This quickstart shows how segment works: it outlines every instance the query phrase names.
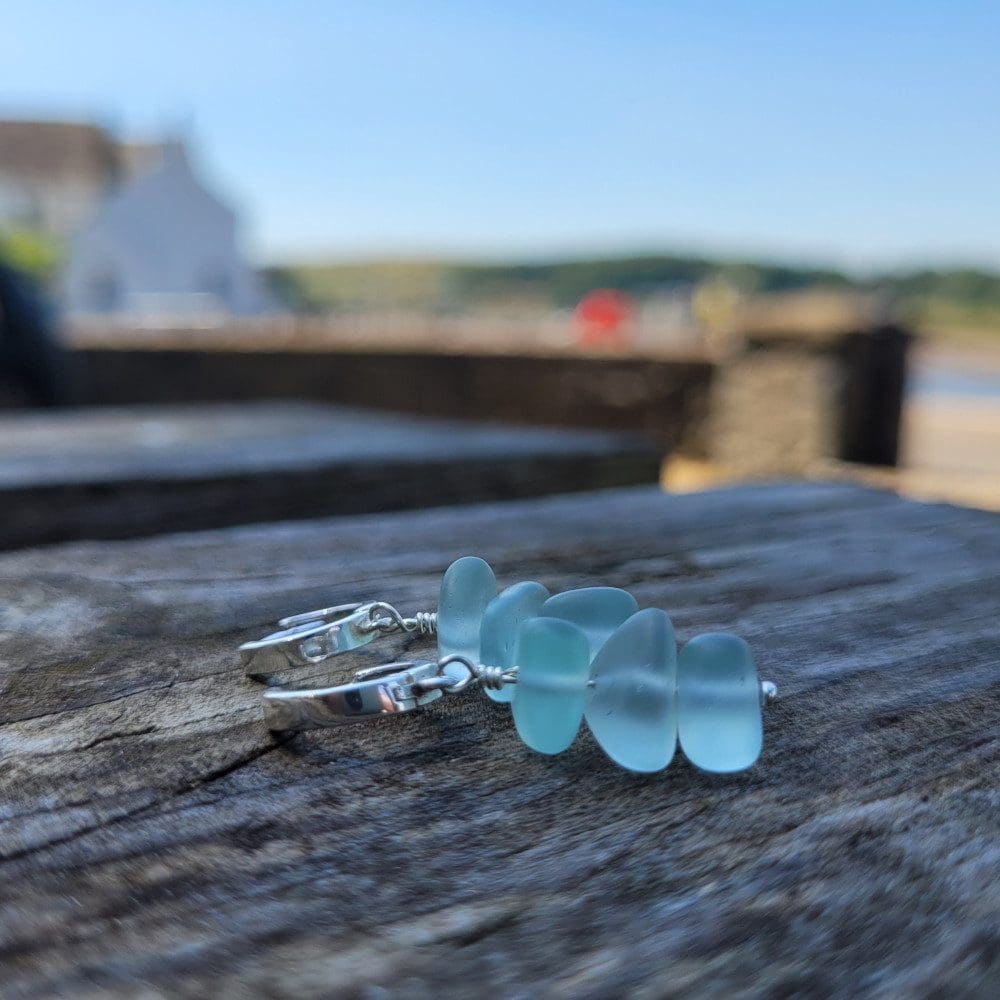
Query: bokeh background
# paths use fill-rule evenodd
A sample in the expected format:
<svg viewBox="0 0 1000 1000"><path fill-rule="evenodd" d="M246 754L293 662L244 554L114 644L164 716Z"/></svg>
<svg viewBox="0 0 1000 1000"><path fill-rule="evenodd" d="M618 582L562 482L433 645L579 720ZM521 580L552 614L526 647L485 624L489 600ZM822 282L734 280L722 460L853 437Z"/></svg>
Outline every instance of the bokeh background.
<svg viewBox="0 0 1000 1000"><path fill-rule="evenodd" d="M267 417L235 426L214 404L279 400L369 407L431 416L654 432L666 489L690 489L761 476L849 477L933 499L1000 509L1000 12L993 3L875 4L444 3L34 3L10 0L0 13L0 402L0 462L35 471L86 451L91 468L132 460L154 473L164 445L193 453L208 441L267 437ZM601 404L573 409L574 380L509 384L496 358L589 361L587 385ZM459 359L482 392L458 391L431 359ZM669 377L687 402L651 413L652 382ZM40 403L78 407L70 421L33 412ZM858 369L858 336L880 346ZM332 377L347 354L356 366L347 384ZM306 416L282 433L309 436ZM628 359L656 362L661 368L621 367Z"/></svg>

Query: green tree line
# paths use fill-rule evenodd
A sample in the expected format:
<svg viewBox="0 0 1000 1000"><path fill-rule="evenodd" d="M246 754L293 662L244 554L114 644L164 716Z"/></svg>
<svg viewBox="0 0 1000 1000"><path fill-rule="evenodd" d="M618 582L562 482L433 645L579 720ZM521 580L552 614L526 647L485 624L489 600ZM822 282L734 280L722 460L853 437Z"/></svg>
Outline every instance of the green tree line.
<svg viewBox="0 0 1000 1000"><path fill-rule="evenodd" d="M640 296L667 289L700 284L706 280L721 279L745 294L762 294L806 289L881 290L911 303L938 299L970 307L1000 307L1000 273L971 269L927 269L884 273L861 279L834 269L679 255L647 255L639 256L539 262L479 264L428 261L286 266L268 270L273 284L292 304L304 309L321 310L362 307L377 302L391 305L428 307L469 306L523 298L550 307L570 307L593 288L615 288Z"/></svg>

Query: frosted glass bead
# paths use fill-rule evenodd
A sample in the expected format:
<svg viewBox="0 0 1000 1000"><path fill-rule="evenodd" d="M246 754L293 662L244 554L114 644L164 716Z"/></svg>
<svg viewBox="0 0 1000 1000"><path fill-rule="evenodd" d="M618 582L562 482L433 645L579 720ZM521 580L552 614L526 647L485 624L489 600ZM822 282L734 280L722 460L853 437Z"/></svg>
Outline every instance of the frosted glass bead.
<svg viewBox="0 0 1000 1000"><path fill-rule="evenodd" d="M750 647L740 638L730 634L711 633L695 637L684 646L678 658L678 731L681 748L691 763L703 770L722 773L740 771L752 766L761 752L763 740L760 687Z"/></svg>
<svg viewBox="0 0 1000 1000"><path fill-rule="evenodd" d="M497 595L497 582L491 567L479 557L467 556L458 559L449 566L442 579L437 615L438 657L458 654L466 657L475 664L480 663L480 633L482 618L488 604ZM467 671L459 664L446 668L446 674L457 679L467 677Z"/></svg>
<svg viewBox="0 0 1000 1000"><path fill-rule="evenodd" d="M582 630L569 622L549 618L538 617L526 620L520 628L516 651L518 674L512 705L513 720L519 736L531 749L544 754L557 754L568 748L578 732L586 703L590 657L587 640Z"/></svg>
<svg viewBox="0 0 1000 1000"><path fill-rule="evenodd" d="M583 630L588 639L591 660L614 630L638 610L638 604L633 596L622 589L606 587L590 587L563 592L549 598L542 606L539 615L566 620L573 623Z"/></svg>
<svg viewBox="0 0 1000 1000"><path fill-rule="evenodd" d="M673 627L667 615L658 609L645 609L631 616L611 635L593 660L585 718L598 743L610 758L622 767L638 772L655 772L667 766L674 755L677 738L676 678L677 656Z"/></svg>
<svg viewBox="0 0 1000 1000"><path fill-rule="evenodd" d="M489 603L482 617L480 650L483 663L491 666L510 667L515 665L516 644L521 624L528 619L537 616L541 607L549 596L548 590L536 581L522 581L504 590ZM510 702L514 694L514 685L506 685L500 690L484 689L489 697L498 702Z"/></svg>

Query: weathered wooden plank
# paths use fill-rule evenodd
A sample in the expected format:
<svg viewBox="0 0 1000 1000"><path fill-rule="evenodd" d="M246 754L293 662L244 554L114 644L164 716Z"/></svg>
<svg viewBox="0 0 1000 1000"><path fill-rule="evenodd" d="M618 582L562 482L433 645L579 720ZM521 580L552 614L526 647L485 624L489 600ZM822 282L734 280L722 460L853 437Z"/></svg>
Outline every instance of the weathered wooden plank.
<svg viewBox="0 0 1000 1000"><path fill-rule="evenodd" d="M793 312L793 326L762 314L726 351L659 348L661 353L585 354L540 344L534 349L495 342L457 345L426 331L423 342L396 346L370 330L366 339L341 341L283 323L270 327L237 325L210 331L107 332L77 339L78 361L89 374L90 399L94 404L289 398L368 406L421 415L469 419L493 419L522 424L639 431L653 436L665 450L716 464L730 474L797 474L829 459L895 465L910 334L897 326L849 325L845 314L834 328L801 329L801 316Z"/></svg>
<svg viewBox="0 0 1000 1000"><path fill-rule="evenodd" d="M383 413L291 403L109 408L0 416L0 549L82 538L117 538L256 522L531 496L658 481L661 452L635 434L515 429L495 425L396 417Z"/></svg>
<svg viewBox="0 0 1000 1000"><path fill-rule="evenodd" d="M190 995L541 996L791 995L988 996L996 985L1000 950L997 607L1000 602L1000 520L996 515L913 503L851 486L746 488L677 498L646 490L237 529L121 543L82 543L0 556L0 963L8 996L167 993ZM611 766L586 734L561 758L543 759L521 748L504 709L471 692L383 723L274 740L259 726L258 689L242 677L233 650L280 614L358 596L383 596L410 610L432 604L441 568L468 550L490 558L504 581L535 577L555 589L596 581L630 587L641 603L670 610L682 641L707 628L730 628L747 637L782 697L767 717L765 755L750 773L724 780L697 773L680 759L659 776L636 779ZM372 647L337 667L378 662ZM295 680L326 680L330 669L310 667ZM385 658L403 652L401 641L379 646Z"/></svg>
<svg viewBox="0 0 1000 1000"><path fill-rule="evenodd" d="M660 359L625 357L444 352L432 350L255 349L252 342L237 350L213 349L210 341L200 350L157 349L152 347L95 348L78 351L79 362L88 375L91 402L97 405L145 402L236 401L285 398L374 407L422 416L503 421L520 424L635 431L652 434L662 446L673 447L697 432L714 368L706 358Z"/></svg>

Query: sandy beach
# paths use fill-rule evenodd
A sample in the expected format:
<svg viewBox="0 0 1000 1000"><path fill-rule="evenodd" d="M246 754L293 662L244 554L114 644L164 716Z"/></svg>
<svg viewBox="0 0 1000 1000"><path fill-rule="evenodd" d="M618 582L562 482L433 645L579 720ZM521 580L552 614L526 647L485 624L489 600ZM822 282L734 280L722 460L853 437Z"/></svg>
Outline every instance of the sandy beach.
<svg viewBox="0 0 1000 1000"><path fill-rule="evenodd" d="M902 459L900 469L887 475L888 480L903 494L925 500L942 501L1000 511L1000 348L956 348L923 344L914 353L909 392L904 410Z"/></svg>

